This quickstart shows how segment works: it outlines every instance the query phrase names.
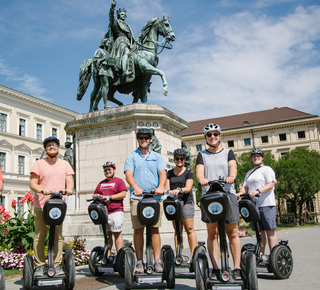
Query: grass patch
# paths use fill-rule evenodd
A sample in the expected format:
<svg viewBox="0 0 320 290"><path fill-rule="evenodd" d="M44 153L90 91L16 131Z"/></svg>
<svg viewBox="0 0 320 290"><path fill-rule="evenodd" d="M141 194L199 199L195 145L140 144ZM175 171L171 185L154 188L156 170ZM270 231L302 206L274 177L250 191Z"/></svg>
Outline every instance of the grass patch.
<svg viewBox="0 0 320 290"><path fill-rule="evenodd" d="M5 278L6 280L14 278L22 277L23 273L23 271L15 270L10 270L4 269L3 272L4 270Z"/></svg>
<svg viewBox="0 0 320 290"><path fill-rule="evenodd" d="M276 231L286 230L290 229L299 228L305 228L319 226L319 223L314 223L312 224L294 225L295 224L281 225L277 225L277 229ZM243 226L244 230L249 232L251 236L255 236L255 231L252 230L251 226Z"/></svg>

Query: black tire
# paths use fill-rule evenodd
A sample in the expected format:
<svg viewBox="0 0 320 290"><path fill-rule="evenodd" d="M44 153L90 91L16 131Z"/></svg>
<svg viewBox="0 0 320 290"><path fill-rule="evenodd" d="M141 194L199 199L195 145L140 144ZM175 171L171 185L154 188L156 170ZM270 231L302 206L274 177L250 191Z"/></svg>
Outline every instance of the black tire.
<svg viewBox="0 0 320 290"><path fill-rule="evenodd" d="M134 257L134 252L132 248L124 246L124 247L119 250L117 254L116 259L115 265L116 265L115 271L118 272L120 276L124 278L125 276L125 272L124 268L125 262L125 254L128 250L129 251L132 253L132 257ZM133 264L135 264L134 262Z"/></svg>
<svg viewBox="0 0 320 290"><path fill-rule="evenodd" d="M133 254L131 251L125 251L124 260L124 273L125 285L125 289L129 289L128 290L132 288L133 276L134 255Z"/></svg>
<svg viewBox="0 0 320 290"><path fill-rule="evenodd" d="M253 252L249 252L251 251L247 252L245 257L246 273L245 271L247 282L247 286L248 290L258 290L258 281L257 274L256 261L256 257Z"/></svg>
<svg viewBox="0 0 320 290"><path fill-rule="evenodd" d="M201 257L200 257L196 259L195 264L195 269L196 289L199 290L205 290L206 288L206 283L208 275L208 270L205 259L204 259ZM201 272L204 270L204 273Z"/></svg>
<svg viewBox="0 0 320 290"><path fill-rule="evenodd" d="M66 252L64 256L64 269L66 277L65 284L67 290L71 290L74 288L75 284L75 263L73 255L71 251L70 252Z"/></svg>
<svg viewBox="0 0 320 290"><path fill-rule="evenodd" d="M4 272L0 264L0 289L4 289L5 290L5 279Z"/></svg>
<svg viewBox="0 0 320 290"><path fill-rule="evenodd" d="M32 288L33 284L33 278L34 272L33 259L31 255L27 254L24 259L23 276L23 289L25 290L29 290Z"/></svg>
<svg viewBox="0 0 320 290"><path fill-rule="evenodd" d="M89 269L91 273L95 276L99 276L103 275L103 272L100 272L96 266L95 267L96 263L97 263L102 260L103 256L104 248L102 247L97 247L92 250L92 251L89 258Z"/></svg>
<svg viewBox="0 0 320 290"><path fill-rule="evenodd" d="M269 264L273 274L279 279L285 279L289 278L292 273L293 269L293 258L292 254L290 250L287 246L283 245L276 245L272 250L270 255L269 258Z"/></svg>
<svg viewBox="0 0 320 290"><path fill-rule="evenodd" d="M196 272L197 267L196 266L196 262L198 258L198 255L201 254L201 253L206 255L206 248L204 246L200 245L198 245L194 250L192 258L192 260L190 272Z"/></svg>
<svg viewBox="0 0 320 290"><path fill-rule="evenodd" d="M174 257L173 250L171 249L164 252L165 264L165 278L167 282L167 287L170 288L174 288L175 286L175 272L174 261Z"/></svg>
<svg viewBox="0 0 320 290"><path fill-rule="evenodd" d="M247 251L247 247L255 247L255 245L251 243L246 243L248 244L243 245L241 249L241 257L240 264L241 270L245 273L246 273L245 262L245 258Z"/></svg>

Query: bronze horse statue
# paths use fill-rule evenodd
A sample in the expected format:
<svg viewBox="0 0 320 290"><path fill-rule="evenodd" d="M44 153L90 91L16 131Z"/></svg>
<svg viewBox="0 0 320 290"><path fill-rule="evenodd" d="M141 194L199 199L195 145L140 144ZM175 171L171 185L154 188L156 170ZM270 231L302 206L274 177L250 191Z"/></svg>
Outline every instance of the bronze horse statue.
<svg viewBox="0 0 320 290"><path fill-rule="evenodd" d="M147 93L150 92L150 80L153 75L160 75L163 86L162 93L167 96L168 90L168 85L163 71L156 68L158 64L158 55L165 48L172 48L170 41L175 41L175 36L170 24L169 18L164 15L162 18L154 18L148 21L144 26L131 52L131 56L133 59L135 76L132 82L120 82L119 79L121 76L109 79L109 85L108 89L107 100L104 99L104 108L109 108L107 101L108 100L115 103L120 106L124 104L113 97L116 91L123 94L127 94L132 93L134 103L138 102L140 98L142 103L147 103ZM94 67L92 64L92 59L87 59L81 64L79 76L79 83L77 95L77 100L81 100L89 84L92 75L96 86L91 94L89 111L98 110L98 104L101 98L101 89L98 91L101 86L100 82L95 76ZM158 40L159 35L163 35L165 43L159 43ZM158 48L160 47L163 49L158 53Z"/></svg>

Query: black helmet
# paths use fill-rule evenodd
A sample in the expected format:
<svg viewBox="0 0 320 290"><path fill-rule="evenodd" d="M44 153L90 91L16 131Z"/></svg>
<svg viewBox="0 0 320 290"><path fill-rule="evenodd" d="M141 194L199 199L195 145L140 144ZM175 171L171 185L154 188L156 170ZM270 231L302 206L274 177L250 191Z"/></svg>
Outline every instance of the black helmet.
<svg viewBox="0 0 320 290"><path fill-rule="evenodd" d="M152 133L150 129L145 128L141 128L137 130L136 134L136 138L137 138L141 135L144 134L148 135L151 139L152 135Z"/></svg>
<svg viewBox="0 0 320 290"><path fill-rule="evenodd" d="M112 168L116 169L116 167L115 163L111 161L108 161L103 164L103 168L108 167L114 167Z"/></svg>
<svg viewBox="0 0 320 290"><path fill-rule="evenodd" d="M47 137L43 142L43 147L46 148L46 145L50 142L54 142L59 146L60 146L60 142L58 138L51 136L49 137Z"/></svg>
<svg viewBox="0 0 320 290"><path fill-rule="evenodd" d="M182 155L186 157L187 154L185 150L183 149L178 148L180 149L175 149L173 153L174 156L178 155Z"/></svg>
<svg viewBox="0 0 320 290"><path fill-rule="evenodd" d="M251 156L255 154L260 154L263 158L265 154L263 150L259 148L254 148L251 152Z"/></svg>
<svg viewBox="0 0 320 290"><path fill-rule="evenodd" d="M222 131L219 125L218 124L210 123L204 127L203 130L203 135L205 136L208 132L213 131L218 131L220 134Z"/></svg>

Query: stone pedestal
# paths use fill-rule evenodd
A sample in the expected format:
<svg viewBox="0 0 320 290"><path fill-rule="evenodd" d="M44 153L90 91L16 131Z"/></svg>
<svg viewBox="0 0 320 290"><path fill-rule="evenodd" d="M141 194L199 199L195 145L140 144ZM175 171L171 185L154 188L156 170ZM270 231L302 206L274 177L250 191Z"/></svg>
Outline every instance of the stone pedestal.
<svg viewBox="0 0 320 290"><path fill-rule="evenodd" d="M188 123L172 112L159 105L153 104L142 104L140 103L127 105L110 109L92 112L78 115L75 120L67 123L66 128L66 132L74 136L74 151L75 149L76 194L67 200L68 206L68 213L64 225L63 233L66 238L73 238L76 234L88 240L87 247L91 248L98 245L103 245L104 242L100 228L92 223L87 211L88 203L86 199L91 197L98 183L105 178L103 172L102 165L107 161L113 161L116 165L116 176L122 178L125 182L125 176L123 171L125 161L127 154L135 150L138 145L135 133L138 128L148 128L153 129L162 146L161 150L161 154L168 169L174 167L173 152L176 148L181 148L181 131L187 127ZM127 183L128 189L128 194L124 201L125 211L125 217L123 231L124 238L131 241L133 232L131 225L129 202L129 187ZM164 214L163 216L161 232L162 238L173 244L173 230L172 223L167 221ZM196 211L195 221L200 220L200 213ZM199 228L196 221L195 228ZM200 228L205 228L202 224Z"/></svg>

